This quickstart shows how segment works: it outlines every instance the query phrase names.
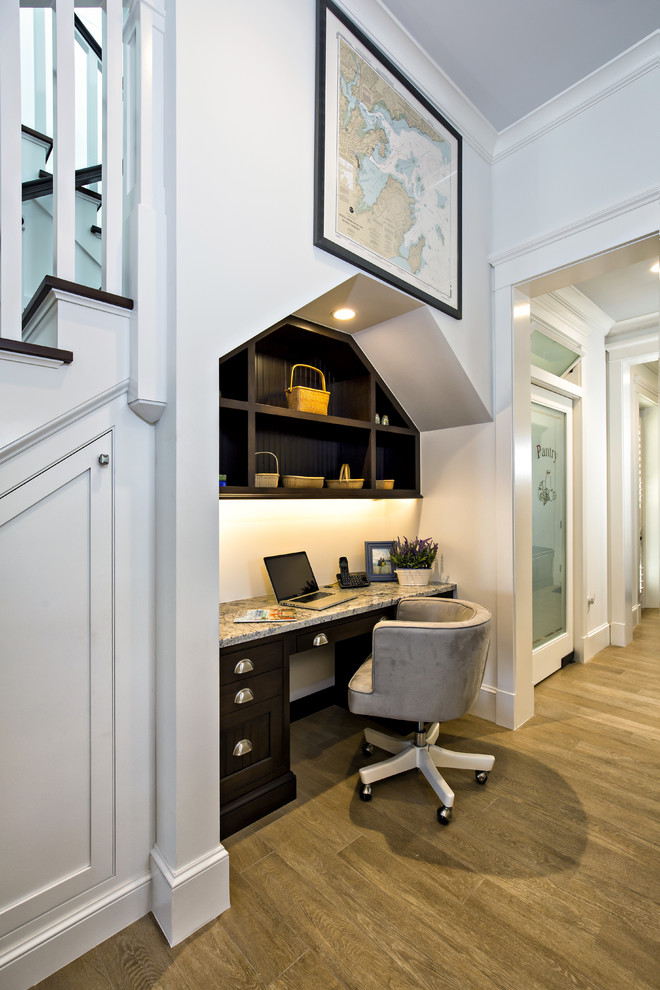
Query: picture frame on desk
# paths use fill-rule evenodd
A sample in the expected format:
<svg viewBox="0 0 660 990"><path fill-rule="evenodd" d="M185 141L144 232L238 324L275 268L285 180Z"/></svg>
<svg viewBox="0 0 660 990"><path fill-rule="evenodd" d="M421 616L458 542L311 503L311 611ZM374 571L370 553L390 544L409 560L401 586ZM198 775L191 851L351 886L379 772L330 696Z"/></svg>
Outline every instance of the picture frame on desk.
<svg viewBox="0 0 660 990"><path fill-rule="evenodd" d="M361 31L332 0L317 0L316 146L314 244L460 321L462 313L462 138L458 131L368 36Z"/></svg>
<svg viewBox="0 0 660 990"><path fill-rule="evenodd" d="M390 556L394 541L365 541L365 569L370 582L385 581L394 581L395 577L393 565Z"/></svg>

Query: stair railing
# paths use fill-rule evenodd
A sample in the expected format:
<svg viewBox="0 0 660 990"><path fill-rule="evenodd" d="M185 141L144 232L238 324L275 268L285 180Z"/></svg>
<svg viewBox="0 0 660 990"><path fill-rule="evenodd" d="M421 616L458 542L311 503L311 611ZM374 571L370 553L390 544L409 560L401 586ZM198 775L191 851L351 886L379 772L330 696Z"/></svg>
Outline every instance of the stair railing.
<svg viewBox="0 0 660 990"><path fill-rule="evenodd" d="M22 284L21 181L21 84L20 61L20 7L43 6L42 0L3 0L0 4L0 337L21 339ZM77 26L74 11L74 0L54 0L53 23L53 137L52 167L53 177L53 275L75 283L75 210L76 206L75 143L75 50ZM101 289L117 294L122 294L123 185L122 180L123 134L123 96L122 92L123 28L122 0L103 0L102 84L102 146L103 164L101 188L103 204Z"/></svg>

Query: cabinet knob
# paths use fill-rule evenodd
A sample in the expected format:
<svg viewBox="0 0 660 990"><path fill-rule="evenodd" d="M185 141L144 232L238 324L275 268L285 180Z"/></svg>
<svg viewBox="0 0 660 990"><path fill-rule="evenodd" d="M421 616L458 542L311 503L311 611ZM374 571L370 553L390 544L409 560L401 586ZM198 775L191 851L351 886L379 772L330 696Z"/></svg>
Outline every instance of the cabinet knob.
<svg viewBox="0 0 660 990"><path fill-rule="evenodd" d="M316 647L328 644L328 639L325 633L318 633L314 638L313 642L313 646Z"/></svg>
<svg viewBox="0 0 660 990"><path fill-rule="evenodd" d="M254 694L250 688L245 688L240 690L239 690L235 696L234 701L235 704L243 704L254 700Z"/></svg>
<svg viewBox="0 0 660 990"><path fill-rule="evenodd" d="M252 745L250 739L242 739L238 742L237 742L233 750L233 756L239 757L248 753L252 751Z"/></svg>
<svg viewBox="0 0 660 990"><path fill-rule="evenodd" d="M234 669L234 674L243 674L251 671L255 668L252 662L248 657L237 662Z"/></svg>

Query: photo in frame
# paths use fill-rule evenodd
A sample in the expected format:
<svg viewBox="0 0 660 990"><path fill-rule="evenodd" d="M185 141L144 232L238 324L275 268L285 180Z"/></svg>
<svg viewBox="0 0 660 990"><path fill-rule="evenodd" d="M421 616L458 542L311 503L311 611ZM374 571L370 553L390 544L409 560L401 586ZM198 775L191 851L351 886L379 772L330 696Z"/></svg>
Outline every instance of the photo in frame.
<svg viewBox="0 0 660 990"><path fill-rule="evenodd" d="M387 541L365 542L365 569L368 577L371 582L378 581L392 581L396 580L392 562L390 556L394 541Z"/></svg>
<svg viewBox="0 0 660 990"><path fill-rule="evenodd" d="M317 60L315 206L314 244L459 320L462 315L461 220L462 138L430 102L376 46L329 0L317 0Z"/></svg>

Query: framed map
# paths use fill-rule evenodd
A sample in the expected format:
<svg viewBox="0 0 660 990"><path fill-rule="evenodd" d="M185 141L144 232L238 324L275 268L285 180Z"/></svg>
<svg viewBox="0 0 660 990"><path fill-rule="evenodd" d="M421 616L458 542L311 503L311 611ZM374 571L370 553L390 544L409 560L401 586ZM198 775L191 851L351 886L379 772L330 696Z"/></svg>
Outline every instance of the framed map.
<svg viewBox="0 0 660 990"><path fill-rule="evenodd" d="M461 316L461 137L439 112L345 15L329 0L317 0L317 79L315 245L345 260L460 320Z"/></svg>

